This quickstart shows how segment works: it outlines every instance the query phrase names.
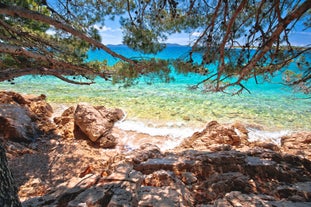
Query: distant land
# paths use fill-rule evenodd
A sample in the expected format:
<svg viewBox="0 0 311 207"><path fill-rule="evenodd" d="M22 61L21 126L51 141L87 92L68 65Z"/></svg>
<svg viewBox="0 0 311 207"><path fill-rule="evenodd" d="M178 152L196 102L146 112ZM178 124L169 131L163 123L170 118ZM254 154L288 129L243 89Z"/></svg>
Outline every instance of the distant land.
<svg viewBox="0 0 311 207"><path fill-rule="evenodd" d="M108 44L105 46L110 47L129 47L127 45L123 44ZM166 46L170 46L171 48L171 46L178 47L184 47L188 45L183 45L175 43L166 43L165 42Z"/></svg>

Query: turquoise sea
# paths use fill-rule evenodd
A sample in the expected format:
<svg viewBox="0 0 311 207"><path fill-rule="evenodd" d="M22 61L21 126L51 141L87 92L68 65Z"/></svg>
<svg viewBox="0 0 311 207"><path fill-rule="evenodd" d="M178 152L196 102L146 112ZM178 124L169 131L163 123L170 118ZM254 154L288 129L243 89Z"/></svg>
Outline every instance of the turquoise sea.
<svg viewBox="0 0 311 207"><path fill-rule="evenodd" d="M188 87L204 79L204 76L195 74L183 75L173 74L176 80L168 84L155 80L150 86L148 78L141 78L139 84L126 88L121 85L112 85L111 82L96 78L96 84L89 86L74 85L64 82L52 77L26 76L14 79L14 84L7 82L0 82L0 90L8 90L22 93L41 94L46 94L49 102L56 106L57 110L62 110L69 105L73 105L79 102L87 102L108 107L118 107L123 109L127 115L125 122L119 126L129 130L139 130L146 133L169 133L181 137L180 133L189 136L193 131L184 131L180 129L202 129L208 121L216 120L222 123L229 123L237 121L247 125L257 137L266 136L278 136L293 131L311 130L311 100L310 96L298 93L283 85L279 84L281 77L277 75L270 83L256 84L253 80L249 80L246 85L251 92L233 96L229 94L219 93L204 93L199 90L189 90ZM167 59L183 58L190 47L186 46L171 45L157 55L151 55L143 57L155 57ZM110 66L118 61L104 52L96 50L89 52L89 60L107 60ZM142 58L141 54L133 51L124 46L110 46L111 49L125 56L132 58ZM295 69L296 65L291 63L288 68Z"/></svg>

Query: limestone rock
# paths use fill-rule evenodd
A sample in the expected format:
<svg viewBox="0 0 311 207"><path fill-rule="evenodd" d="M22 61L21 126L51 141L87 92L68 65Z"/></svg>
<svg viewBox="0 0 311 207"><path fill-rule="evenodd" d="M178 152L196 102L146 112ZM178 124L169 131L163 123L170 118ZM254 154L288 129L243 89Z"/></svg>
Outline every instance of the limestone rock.
<svg viewBox="0 0 311 207"><path fill-rule="evenodd" d="M106 148L112 148L116 146L118 142L117 143L117 138L111 134L109 134L105 136L100 138L95 142L99 147Z"/></svg>
<svg viewBox="0 0 311 207"><path fill-rule="evenodd" d="M55 128L55 126L50 120L53 110L51 106L46 102L46 96L44 95L37 96L31 95L22 95L14 92L0 91L0 102L1 118L2 125L0 130L4 130L6 134L5 137L11 136L12 140L21 141L32 141L39 136L41 132L47 134L53 132Z"/></svg>
<svg viewBox="0 0 311 207"><path fill-rule="evenodd" d="M300 132L296 133L293 133L293 134L281 137L281 146L283 150L284 151L291 154L295 154L308 159L311 160L311 132Z"/></svg>
<svg viewBox="0 0 311 207"><path fill-rule="evenodd" d="M39 95L41 96L27 95L23 96L28 103L27 105L30 110L31 111L38 116L42 118L51 117L53 113L53 109L50 104L49 105L46 101L46 96L43 94Z"/></svg>
<svg viewBox="0 0 311 207"><path fill-rule="evenodd" d="M267 203L269 202L263 199L266 197L260 198L262 197L257 195L251 194L244 194L238 191L233 191L231 192L226 194L223 198L216 200L215 205L213 206L218 207L230 206L237 207L244 207L242 206L255 207L260 206L264 207L268 207L272 206Z"/></svg>
<svg viewBox="0 0 311 207"><path fill-rule="evenodd" d="M96 141L101 137L108 135L108 134L111 129L111 125L108 120L104 119L103 118L100 112L90 105L79 103L75 111L74 117L75 123L88 137L91 141L95 142Z"/></svg>
<svg viewBox="0 0 311 207"><path fill-rule="evenodd" d="M182 180L186 185L190 185L196 183L198 180L195 175L194 173L188 172L184 172L181 174Z"/></svg>
<svg viewBox="0 0 311 207"><path fill-rule="evenodd" d="M246 176L239 172L227 172L220 175L218 174L214 174L199 184L195 186L194 191L197 192L195 198L196 201L201 202L211 201L215 200L220 197L224 197L227 192L236 191L238 190L243 192L250 193L251 189L248 182L249 178L250 177Z"/></svg>
<svg viewBox="0 0 311 207"><path fill-rule="evenodd" d="M127 158L136 164L138 164L151 158L158 158L162 157L162 155L159 148L155 145L149 144L150 143L146 143L142 145L141 145L139 149L135 150L134 152L127 156Z"/></svg>
<svg viewBox="0 0 311 207"><path fill-rule="evenodd" d="M123 117L123 113L120 109L109 110L102 106L93 107L93 106L86 104L80 103L77 107L74 114L74 119L75 123L84 134L92 141L98 143L101 147L108 148L113 147L117 144L116 139L111 133L111 131L114 125L115 121L119 120Z"/></svg>
<svg viewBox="0 0 311 207"><path fill-rule="evenodd" d="M30 207L39 206L46 206L44 207L51 206L49 207L56 206L68 206L68 203L73 200L81 193L88 189L92 186L96 184L99 178L98 176L90 174L89 174L82 178L80 178L74 177L67 181L59 185L53 190L47 194L40 198L37 197L29 200L23 203L23 206L32 206Z"/></svg>
<svg viewBox="0 0 311 207"><path fill-rule="evenodd" d="M189 200L185 200L181 194L177 189L173 189L168 186L162 187L145 186L140 189L139 194L139 199L138 206L142 207L145 206L156 206L167 207L188 206L192 206Z"/></svg>
<svg viewBox="0 0 311 207"><path fill-rule="evenodd" d="M74 115L75 107L73 106L71 106L64 111L60 117L56 117L55 116L54 121L57 126L57 133L63 137L64 138L74 138L74 131L75 127L74 120Z"/></svg>
<svg viewBox="0 0 311 207"><path fill-rule="evenodd" d="M58 134L66 138L89 139L98 146L104 148L111 148L117 145L117 138L111 133L115 122L123 118L124 115L122 110L118 109L107 109L103 106L95 106L95 107L85 103L80 103L76 107L72 106L65 110L60 117L55 117L54 121L58 127L57 128Z"/></svg>
<svg viewBox="0 0 311 207"><path fill-rule="evenodd" d="M248 131L244 126L238 123L234 123L233 125L222 125L215 121L210 121L207 125L203 131L194 133L191 137L183 141L179 147L183 149L187 148L199 150L209 150L213 151L222 150L230 150L230 146L229 148L228 145L237 147L243 144L248 143L247 139L247 135ZM222 146L219 145L227 145L226 147Z"/></svg>
<svg viewBox="0 0 311 207"><path fill-rule="evenodd" d="M268 149L256 148L248 152L240 152L236 150L211 152L207 151L186 150L181 152L169 152L162 154L156 146L146 144L139 149L129 152L110 166L112 173L107 176L103 175L99 176L93 175L89 178L79 178L71 179L71 184L60 185L57 189L41 198L41 202L34 206L85 206L89 207L96 206L194 206L291 206L308 206L311 202L311 176L310 172L311 161L296 156L281 154Z"/></svg>
<svg viewBox="0 0 311 207"><path fill-rule="evenodd" d="M147 175L144 180L143 184L147 186L161 187L164 186L174 186L177 182L181 185L181 181L175 176L173 172L169 171L161 170L157 171L156 171L151 174Z"/></svg>
<svg viewBox="0 0 311 207"><path fill-rule="evenodd" d="M120 120L124 117L124 112L120 109L116 108L112 109L108 109L103 106L95 106L94 108L99 111L104 119L106 119L110 122L113 123Z"/></svg>
<svg viewBox="0 0 311 207"><path fill-rule="evenodd" d="M96 186L87 189L79 194L65 206L70 207L78 207L83 206L90 207L103 206L107 206L109 203L113 195L113 191L112 190L114 186L113 185L107 186L109 185L105 185L103 186L96 187Z"/></svg>
<svg viewBox="0 0 311 207"><path fill-rule="evenodd" d="M33 141L38 137L38 133L39 131L36 125L33 121L29 112L26 108L15 104L0 104L0 136L4 137L5 139L9 139L14 141L18 141L29 142Z"/></svg>
<svg viewBox="0 0 311 207"><path fill-rule="evenodd" d="M21 94L10 91L0 91L0 103L5 104L11 104L24 105L29 104L29 100L28 102Z"/></svg>

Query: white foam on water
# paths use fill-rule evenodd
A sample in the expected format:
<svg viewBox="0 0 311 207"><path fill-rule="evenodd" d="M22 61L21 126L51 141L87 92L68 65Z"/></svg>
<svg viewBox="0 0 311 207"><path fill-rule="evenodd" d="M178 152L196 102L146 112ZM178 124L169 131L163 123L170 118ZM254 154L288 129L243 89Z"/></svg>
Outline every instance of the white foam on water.
<svg viewBox="0 0 311 207"><path fill-rule="evenodd" d="M271 142L278 145L281 145L281 137L282 137L291 133L291 131L290 130L272 131L267 131L251 128L247 128L249 132L248 135L250 143L251 142L257 141L266 142Z"/></svg>
<svg viewBox="0 0 311 207"><path fill-rule="evenodd" d="M123 138L123 141L129 148L134 149L138 148L137 143L141 143L145 141L149 143L157 145L161 150L167 150L172 149L177 146L186 138L192 136L194 132L201 130L197 129L186 127L181 123L168 123L164 125L159 126L151 124L147 124L139 121L125 120L126 121L118 122L114 125L122 130L127 131L134 131L140 133L147 134L151 136L159 136L163 137L163 139L159 140L155 137L155 140L143 140L135 142L136 138L132 136L130 137Z"/></svg>
<svg viewBox="0 0 311 207"><path fill-rule="evenodd" d="M131 121L127 120L125 121L115 123L117 124L114 125L123 130L132 131L136 131L142 133L148 134L152 136L168 136L176 138L185 138L190 136L196 131L200 130L201 129L196 129L184 127L182 124L177 123L175 124L171 123L167 123L166 126L146 125L145 123L137 121Z"/></svg>

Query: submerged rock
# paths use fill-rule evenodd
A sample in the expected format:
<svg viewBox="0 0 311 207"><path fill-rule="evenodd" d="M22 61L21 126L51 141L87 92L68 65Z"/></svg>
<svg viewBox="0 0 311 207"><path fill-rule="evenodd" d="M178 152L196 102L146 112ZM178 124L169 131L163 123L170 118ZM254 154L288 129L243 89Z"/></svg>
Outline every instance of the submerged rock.
<svg viewBox="0 0 311 207"><path fill-rule="evenodd" d="M37 197L23 199L23 206L28 207L82 206L86 207L107 206L219 206L311 206L311 186L310 133L298 133L282 138L281 146L272 145L268 143L251 143L247 141L248 132L243 125L237 123L229 125L223 125L214 121L209 123L203 131L196 133L175 149L163 153L157 146L150 144L145 144L136 150L119 152L111 150L105 150L87 145L85 140L60 139L44 146L44 151L39 157L46 156L44 166L40 165L43 161L36 157L36 163L28 173L33 176L21 190L22 193ZM122 111L117 109L107 109L103 106L95 107L79 103L79 107L70 107L59 117L54 119L61 136L75 137L80 136L90 136L90 143L109 148L115 145L116 139L111 135L111 130L115 122L123 117ZM28 97L13 93L4 93L0 98L0 113L2 124L0 128L3 137L18 137L22 135L32 139L37 129L42 131L43 125L50 126L47 121L51 114L48 105L44 105L45 96L33 97ZM49 173L53 173L57 169L62 178L56 179L54 187L47 188ZM13 132L7 129L15 124L15 129L27 129L26 122L32 130L31 123L35 125L33 131L23 133L19 131ZM13 167L26 168L19 165L22 159L25 163L27 156L21 155L20 161L11 162ZM40 179L36 179L35 168L45 168ZM14 119L18 115L22 115L19 121ZM39 194L35 195L37 188L41 188ZM29 149L31 154L37 151ZM62 175L59 171L66 171Z"/></svg>

